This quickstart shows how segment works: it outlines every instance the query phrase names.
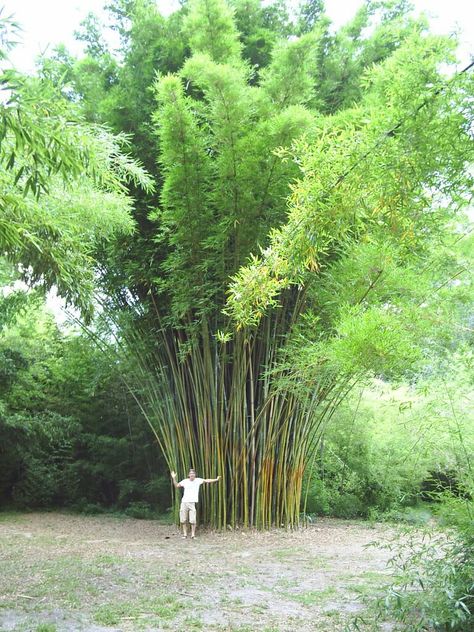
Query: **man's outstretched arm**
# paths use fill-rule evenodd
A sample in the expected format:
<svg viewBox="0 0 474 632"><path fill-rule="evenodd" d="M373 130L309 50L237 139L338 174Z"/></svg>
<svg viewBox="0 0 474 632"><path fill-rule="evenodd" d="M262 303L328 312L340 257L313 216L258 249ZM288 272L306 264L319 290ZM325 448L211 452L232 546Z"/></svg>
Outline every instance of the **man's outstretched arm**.
<svg viewBox="0 0 474 632"><path fill-rule="evenodd" d="M172 481L175 488L183 487L182 486L181 484L176 482L176 472L172 471L171 474Z"/></svg>
<svg viewBox="0 0 474 632"><path fill-rule="evenodd" d="M203 479L203 482L206 483L214 483L218 481L222 477L218 476L214 479Z"/></svg>

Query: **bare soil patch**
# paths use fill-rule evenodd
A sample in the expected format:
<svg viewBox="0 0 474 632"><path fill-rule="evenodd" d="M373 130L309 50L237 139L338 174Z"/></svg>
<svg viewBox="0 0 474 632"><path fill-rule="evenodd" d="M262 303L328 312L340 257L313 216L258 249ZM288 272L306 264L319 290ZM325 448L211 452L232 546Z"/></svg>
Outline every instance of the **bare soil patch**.
<svg viewBox="0 0 474 632"><path fill-rule="evenodd" d="M178 528L157 522L107 516L81 516L62 513L26 513L22 514L0 514L0 630L21 632L88 631L94 632L142 630L184 632L198 630L244 632L303 632L344 630L349 620L363 609L359 595L375 595L387 578L386 552L365 546L374 541L383 541L390 537L391 529L385 525L323 519L313 526L296 531L273 530L269 532L239 531L218 532L200 531L195 541L181 539Z"/></svg>

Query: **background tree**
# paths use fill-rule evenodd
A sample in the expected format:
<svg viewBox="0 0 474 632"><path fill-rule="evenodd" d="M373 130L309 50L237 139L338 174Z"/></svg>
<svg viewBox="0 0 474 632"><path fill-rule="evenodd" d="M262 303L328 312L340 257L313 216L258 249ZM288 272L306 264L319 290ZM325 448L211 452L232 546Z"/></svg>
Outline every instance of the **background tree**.
<svg viewBox="0 0 474 632"><path fill-rule="evenodd" d="M0 337L0 433L2 440L0 451L0 504L24 507L46 507L61 506L88 512L115 509L137 517L146 517L168 510L171 501L167 477L159 476L164 467L156 448L154 438L133 399L124 389L123 376L127 374L126 361L114 362L86 337L73 329L60 330L39 296L23 291L24 299L20 310L17 300L15 315L3 326Z"/></svg>

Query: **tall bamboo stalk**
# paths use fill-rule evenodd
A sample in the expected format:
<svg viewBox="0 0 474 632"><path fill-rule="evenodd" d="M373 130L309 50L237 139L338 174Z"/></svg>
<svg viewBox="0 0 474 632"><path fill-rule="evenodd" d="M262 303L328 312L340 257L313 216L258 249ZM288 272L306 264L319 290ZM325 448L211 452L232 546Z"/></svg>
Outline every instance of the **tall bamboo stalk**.
<svg viewBox="0 0 474 632"><path fill-rule="evenodd" d="M300 393L279 384L273 373L279 365L289 334L304 304L304 295L289 297L253 331L236 331L230 341L220 343L207 320L202 319L199 329L173 329L162 323L158 309L155 309L155 338L150 341L148 320L142 330L139 317L133 327L125 328L125 346L136 362L134 394L154 432L169 468L184 474L191 466L206 477L222 475L221 486L210 486L203 489L200 508L201 521L214 527L237 526L267 528L273 525L292 527L299 525L303 478L322 424L331 416L341 397L351 385L350 381L326 375Z"/></svg>

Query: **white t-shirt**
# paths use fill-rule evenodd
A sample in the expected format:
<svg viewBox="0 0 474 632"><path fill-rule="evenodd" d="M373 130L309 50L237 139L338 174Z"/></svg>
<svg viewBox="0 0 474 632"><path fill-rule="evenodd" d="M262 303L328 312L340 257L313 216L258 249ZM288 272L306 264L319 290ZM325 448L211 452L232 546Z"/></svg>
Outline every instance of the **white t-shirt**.
<svg viewBox="0 0 474 632"><path fill-rule="evenodd" d="M204 479L196 477L193 481L188 478L180 481L179 485L184 488L184 493L182 498L182 502L190 502L194 503L198 502L199 490L200 486L204 481Z"/></svg>

